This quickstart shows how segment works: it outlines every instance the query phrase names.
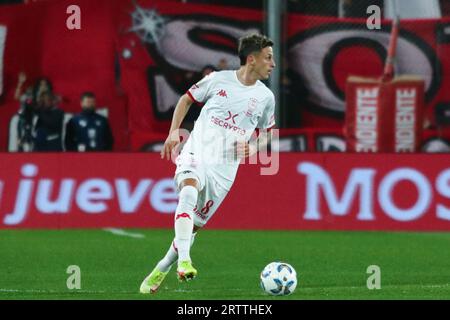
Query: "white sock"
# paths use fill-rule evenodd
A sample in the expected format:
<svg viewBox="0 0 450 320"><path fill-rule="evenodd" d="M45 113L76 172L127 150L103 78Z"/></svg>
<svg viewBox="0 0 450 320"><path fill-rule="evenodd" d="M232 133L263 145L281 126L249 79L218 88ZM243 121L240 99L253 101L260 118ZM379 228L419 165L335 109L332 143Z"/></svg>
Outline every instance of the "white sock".
<svg viewBox="0 0 450 320"><path fill-rule="evenodd" d="M162 272L166 272L170 271L171 267L176 260L177 262L178 256L178 254L176 246L174 244L175 239L174 239L171 244L169 249L163 259L158 262L157 266L158 270ZM193 233L191 237L191 241L190 246L192 247L193 244L195 239L196 233Z"/></svg>
<svg viewBox="0 0 450 320"><path fill-rule="evenodd" d="M190 255L190 248L191 240L193 229L193 210L197 202L198 192L196 188L192 186L186 186L182 188L179 194L179 202L175 214L175 240L174 242L178 250L179 262L182 261L191 260Z"/></svg>
<svg viewBox="0 0 450 320"><path fill-rule="evenodd" d="M157 267L159 271L164 272L168 272L171 268L172 264L177 260L178 256L178 254L173 241L172 241L171 245L163 259L158 262Z"/></svg>

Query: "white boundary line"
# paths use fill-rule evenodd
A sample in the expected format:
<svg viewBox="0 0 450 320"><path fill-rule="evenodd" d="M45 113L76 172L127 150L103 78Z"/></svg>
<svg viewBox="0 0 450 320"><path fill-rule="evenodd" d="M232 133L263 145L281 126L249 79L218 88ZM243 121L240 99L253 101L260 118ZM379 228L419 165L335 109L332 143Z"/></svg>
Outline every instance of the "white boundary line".
<svg viewBox="0 0 450 320"><path fill-rule="evenodd" d="M103 230L107 232L109 232L115 235L120 236L135 238L145 238L145 236L144 234L128 232L122 229L116 228L104 228Z"/></svg>

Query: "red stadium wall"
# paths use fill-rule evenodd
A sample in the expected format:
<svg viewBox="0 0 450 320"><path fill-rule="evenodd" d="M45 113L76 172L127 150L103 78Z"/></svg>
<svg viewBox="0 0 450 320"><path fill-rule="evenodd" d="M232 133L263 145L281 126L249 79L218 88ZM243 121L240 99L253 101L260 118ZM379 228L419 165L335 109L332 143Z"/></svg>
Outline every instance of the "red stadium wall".
<svg viewBox="0 0 450 320"><path fill-rule="evenodd" d="M245 164L240 168L235 184L221 207L209 223L207 228L242 229L297 229L320 230L450 230L450 155L389 155L301 154L287 153L279 155L279 169L276 175L260 175L260 170L265 167L277 168L274 156L271 164L266 166ZM173 180L174 165L161 160L157 154L35 154L32 158L24 154L4 154L0 156L0 228L87 228L110 227L171 228L177 201Z"/></svg>

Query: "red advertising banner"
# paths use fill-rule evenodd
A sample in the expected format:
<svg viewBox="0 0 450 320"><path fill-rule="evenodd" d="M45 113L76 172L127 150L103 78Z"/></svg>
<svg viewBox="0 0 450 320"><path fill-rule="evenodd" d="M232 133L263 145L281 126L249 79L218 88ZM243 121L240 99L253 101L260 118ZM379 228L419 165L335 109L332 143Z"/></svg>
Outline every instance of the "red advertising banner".
<svg viewBox="0 0 450 320"><path fill-rule="evenodd" d="M242 164L234 185L225 201L208 224L207 228L236 229L383 230L450 230L450 155L368 154L304 154L284 153L274 155L267 165ZM93 228L108 227L171 228L173 224L173 213L177 204L177 195L173 180L174 164L161 160L157 154L36 154L31 156L22 154L4 154L0 156L0 228ZM261 175L262 169L269 169L263 172L277 173L273 175Z"/></svg>
<svg viewBox="0 0 450 320"><path fill-rule="evenodd" d="M394 152L398 153L411 152L418 152L422 143L421 138L424 125L423 116L425 108L424 100L424 81L417 77L405 77L396 78L389 84L385 96L387 104L380 100L380 107L384 108L385 117L391 119L392 125L388 128L392 128L390 135L391 139L387 140L387 144L386 152Z"/></svg>
<svg viewBox="0 0 450 320"><path fill-rule="evenodd" d="M350 77L347 82L346 119L347 151L354 152L384 152L401 153L408 152L413 153L419 151L422 144L423 115L424 107L424 81L417 77L397 77L393 81L383 82L377 79L354 77Z"/></svg>

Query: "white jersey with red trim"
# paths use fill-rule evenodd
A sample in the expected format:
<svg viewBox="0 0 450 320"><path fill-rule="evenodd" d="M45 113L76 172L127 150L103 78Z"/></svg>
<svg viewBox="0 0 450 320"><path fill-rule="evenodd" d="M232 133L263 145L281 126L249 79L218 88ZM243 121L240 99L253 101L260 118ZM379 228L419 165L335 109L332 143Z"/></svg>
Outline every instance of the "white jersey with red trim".
<svg viewBox="0 0 450 320"><path fill-rule="evenodd" d="M260 81L250 86L246 86L238 80L236 71L221 71L211 73L189 89L186 93L198 104L204 104L188 140L183 148L180 161L194 161L196 166L202 166L213 172L216 178L220 178L222 186L228 189L234 180L240 161L235 155L235 142L240 141L249 141L256 128L263 129L272 128L275 124L274 114L275 106L274 94Z"/></svg>

